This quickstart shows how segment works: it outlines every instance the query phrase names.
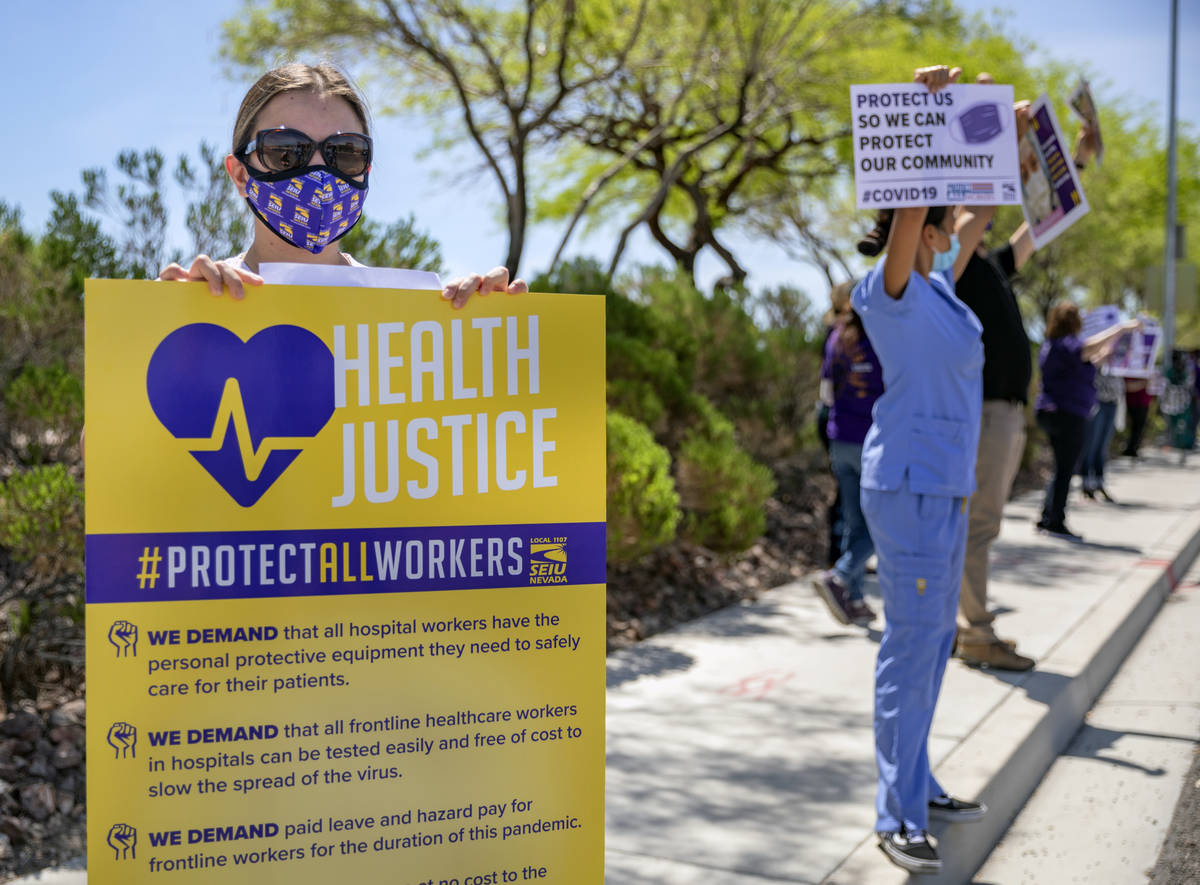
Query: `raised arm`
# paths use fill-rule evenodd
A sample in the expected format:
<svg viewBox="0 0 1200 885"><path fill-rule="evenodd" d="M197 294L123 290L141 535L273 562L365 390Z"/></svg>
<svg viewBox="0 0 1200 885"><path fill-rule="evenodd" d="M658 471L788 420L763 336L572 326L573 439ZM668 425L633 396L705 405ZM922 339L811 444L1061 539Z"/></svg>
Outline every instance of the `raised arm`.
<svg viewBox="0 0 1200 885"><path fill-rule="evenodd" d="M891 298L899 300L903 295L914 268L914 263L923 226L928 209L922 206L901 208L894 211L893 220L884 261L884 291Z"/></svg>
<svg viewBox="0 0 1200 885"><path fill-rule="evenodd" d="M965 205L958 207L955 223L955 232L960 245L960 250L954 265L954 277L956 281L960 278L980 242L995 213L996 206L969 207Z"/></svg>
<svg viewBox="0 0 1200 885"><path fill-rule="evenodd" d="M903 295L913 271L915 259L928 208L923 206L895 209L884 262L884 291L891 298L899 300ZM913 78L914 82L925 85L932 94L957 81L962 72L962 68L938 65L915 69Z"/></svg>

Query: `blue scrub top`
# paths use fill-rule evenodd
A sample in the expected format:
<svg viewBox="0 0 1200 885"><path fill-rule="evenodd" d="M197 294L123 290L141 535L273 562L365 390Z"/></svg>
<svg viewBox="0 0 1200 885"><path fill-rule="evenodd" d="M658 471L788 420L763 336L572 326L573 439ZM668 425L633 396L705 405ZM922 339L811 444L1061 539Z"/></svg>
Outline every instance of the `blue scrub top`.
<svg viewBox="0 0 1200 885"><path fill-rule="evenodd" d="M873 423L864 442L861 486L889 492L907 487L913 493L968 498L976 488L974 475L982 406L982 327L976 315L955 296L952 272L931 274L928 282L914 271L900 300L889 297L883 289L883 261L879 261L852 292L852 306L859 314L882 365L885 391L873 408Z"/></svg>

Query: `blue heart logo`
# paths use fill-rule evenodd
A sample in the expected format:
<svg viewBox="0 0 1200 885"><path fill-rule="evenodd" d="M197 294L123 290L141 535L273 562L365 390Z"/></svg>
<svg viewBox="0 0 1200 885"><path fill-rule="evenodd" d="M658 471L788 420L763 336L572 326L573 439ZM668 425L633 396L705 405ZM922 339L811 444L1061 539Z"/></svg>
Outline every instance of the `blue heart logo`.
<svg viewBox="0 0 1200 885"><path fill-rule="evenodd" d="M156 417L175 438L196 442L189 452L241 507L253 506L299 455L304 444L320 432L334 412L334 359L328 347L313 333L298 326L280 325L265 328L244 342L228 329L212 324L201 323L184 326L170 333L155 349L147 369L147 394Z"/></svg>

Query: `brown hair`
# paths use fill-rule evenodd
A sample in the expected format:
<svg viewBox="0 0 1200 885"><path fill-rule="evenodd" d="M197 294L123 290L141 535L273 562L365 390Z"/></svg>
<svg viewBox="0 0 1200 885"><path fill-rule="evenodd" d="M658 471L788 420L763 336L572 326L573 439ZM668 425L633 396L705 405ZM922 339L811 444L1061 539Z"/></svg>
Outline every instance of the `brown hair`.
<svg viewBox="0 0 1200 885"><path fill-rule="evenodd" d="M363 134L368 134L368 116L365 102L344 74L331 64L310 65L301 63L292 63L267 71L248 91L241 104L235 121L232 150L238 151L253 138L258 114L269 101L279 95L294 92L306 92L322 97L340 97L349 103L362 125Z"/></svg>
<svg viewBox="0 0 1200 885"><path fill-rule="evenodd" d="M1051 308L1047 316L1045 336L1050 340L1077 334L1082 329L1082 322L1077 305L1072 301L1060 301Z"/></svg>

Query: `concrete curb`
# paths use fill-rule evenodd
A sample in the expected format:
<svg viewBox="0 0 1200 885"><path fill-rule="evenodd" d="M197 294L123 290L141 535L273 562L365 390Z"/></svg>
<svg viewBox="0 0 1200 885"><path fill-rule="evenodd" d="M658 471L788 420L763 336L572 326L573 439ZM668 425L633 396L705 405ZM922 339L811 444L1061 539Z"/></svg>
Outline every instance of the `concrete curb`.
<svg viewBox="0 0 1200 885"><path fill-rule="evenodd" d="M1111 592L1087 612L1039 665L1014 683L1007 696L937 768L939 779L954 784L964 796L975 796L987 804L990 812L982 821L970 824L931 826L940 848L944 867L938 876L911 876L884 859L873 833L822 882L828 885L881 885L963 883L970 881L1081 725L1087 712L1118 670L1178 582L1200 554L1200 515L1190 514L1179 520L1158 545L1122 574ZM1148 581L1137 578L1153 570L1154 577Z"/></svg>

